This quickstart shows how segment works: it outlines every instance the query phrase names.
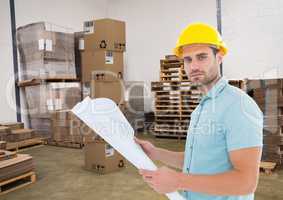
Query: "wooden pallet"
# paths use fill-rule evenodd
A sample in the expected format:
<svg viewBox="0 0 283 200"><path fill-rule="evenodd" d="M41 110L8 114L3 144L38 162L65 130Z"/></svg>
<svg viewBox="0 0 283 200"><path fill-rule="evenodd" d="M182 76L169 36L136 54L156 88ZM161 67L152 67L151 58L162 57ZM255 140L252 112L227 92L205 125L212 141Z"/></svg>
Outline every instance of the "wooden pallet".
<svg viewBox="0 0 283 200"><path fill-rule="evenodd" d="M165 105L186 105L191 103L199 105L197 104L199 104L199 100L193 99L179 99L175 100L167 99L158 99L154 101L156 102L154 103L159 104L164 104L165 102Z"/></svg>
<svg viewBox="0 0 283 200"><path fill-rule="evenodd" d="M180 95L182 94L197 95L201 95L201 93L200 92L196 90L180 89L178 90L165 90L155 91L156 96L158 96L160 94L176 94Z"/></svg>
<svg viewBox="0 0 283 200"><path fill-rule="evenodd" d="M162 110L169 111L187 111L191 109L194 109L198 106L196 105L188 104L186 105L167 105L169 106L161 105L156 105L155 108L156 111L164 111Z"/></svg>
<svg viewBox="0 0 283 200"><path fill-rule="evenodd" d="M244 89L245 87L245 81L243 80L229 80L229 82L228 80L229 84L241 89Z"/></svg>
<svg viewBox="0 0 283 200"><path fill-rule="evenodd" d="M185 123L189 123L190 120L188 119L190 118L186 119L178 119L166 118L162 119L161 117L161 119L156 117L155 120L156 123L178 123L176 122Z"/></svg>
<svg viewBox="0 0 283 200"><path fill-rule="evenodd" d="M176 86L193 86L191 82L174 81L175 82L170 81L166 82L167 81L161 81L163 82L157 81L159 82L151 82L151 86L154 87L161 87Z"/></svg>
<svg viewBox="0 0 283 200"><path fill-rule="evenodd" d="M184 61L183 63L183 60L179 59L161 59L160 62L160 66L167 66L169 67L174 66L178 66L183 65Z"/></svg>
<svg viewBox="0 0 283 200"><path fill-rule="evenodd" d="M31 138L33 139L29 139L18 142L7 142L6 146L6 150L12 151L16 151L27 150L25 149L41 146L45 144L46 144L46 140L43 138Z"/></svg>
<svg viewBox="0 0 283 200"><path fill-rule="evenodd" d="M184 132L186 133L188 129L188 126L179 126L171 125L165 124L167 125L161 125L155 124L154 130L158 132L175 132L173 133L178 132Z"/></svg>
<svg viewBox="0 0 283 200"><path fill-rule="evenodd" d="M83 148L84 144L82 143L78 143L67 141L54 141L50 140L52 141L48 141L48 145L61 147L74 148L79 149Z"/></svg>
<svg viewBox="0 0 283 200"><path fill-rule="evenodd" d="M177 81L175 80L180 81L188 81L190 80L186 77L175 77L177 78L173 77L160 77L161 81Z"/></svg>
<svg viewBox="0 0 283 200"><path fill-rule="evenodd" d="M160 68L161 70L168 69L172 69L170 68L177 69L184 69L184 64L180 62L176 61L178 62L174 62L168 63L163 62L160 64Z"/></svg>
<svg viewBox="0 0 283 200"><path fill-rule="evenodd" d="M272 172L275 168L276 167L276 163L270 162L261 162L260 165L260 169L266 174L272 174Z"/></svg>
<svg viewBox="0 0 283 200"><path fill-rule="evenodd" d="M160 134L167 133L173 133L171 134L176 133L181 133L186 134L187 132L187 130L183 129L184 130L177 129L173 129L163 128L165 129L158 128L154 128L154 131L157 133L162 133Z"/></svg>
<svg viewBox="0 0 283 200"><path fill-rule="evenodd" d="M6 194L8 193L24 187L33 183L36 181L36 177L35 172L31 171L31 172L26 173L22 175L9 179L5 181L0 182L0 195Z"/></svg>
<svg viewBox="0 0 283 200"><path fill-rule="evenodd" d="M171 120L169 119L174 120L172 119L177 120L186 120L190 119L190 115L186 116L180 115L167 115L169 114L165 115L161 115L155 114L155 120L161 120L159 119L167 120L167 119Z"/></svg>
<svg viewBox="0 0 283 200"><path fill-rule="evenodd" d="M188 136L186 134L174 133L161 133L153 132L153 135L157 138L165 138L180 139L184 139Z"/></svg>

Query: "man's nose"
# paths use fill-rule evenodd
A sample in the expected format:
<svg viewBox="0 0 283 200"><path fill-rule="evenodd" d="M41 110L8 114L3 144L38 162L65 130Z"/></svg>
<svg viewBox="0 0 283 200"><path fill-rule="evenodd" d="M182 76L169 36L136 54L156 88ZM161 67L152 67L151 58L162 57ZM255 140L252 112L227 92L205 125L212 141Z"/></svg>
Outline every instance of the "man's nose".
<svg viewBox="0 0 283 200"><path fill-rule="evenodd" d="M192 71L198 71L199 70L199 66L197 62L195 62L197 61L193 59L190 65L191 72Z"/></svg>

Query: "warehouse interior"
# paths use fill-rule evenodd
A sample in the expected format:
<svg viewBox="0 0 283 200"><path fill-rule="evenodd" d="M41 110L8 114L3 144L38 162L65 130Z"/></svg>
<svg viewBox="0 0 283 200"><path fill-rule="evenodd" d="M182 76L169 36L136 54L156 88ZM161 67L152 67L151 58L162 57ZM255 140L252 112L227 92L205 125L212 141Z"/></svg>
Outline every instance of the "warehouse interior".
<svg viewBox="0 0 283 200"><path fill-rule="evenodd" d="M281 55L283 48L283 0L262 1L202 0L198 1L186 0L171 1L167 0L143 1L119 0L48 0L1 0L0 5L0 50L0 89L1 93L0 104L1 113L0 118L0 200L13 199L67 199L182 199L165 194L159 194L144 180L137 168L138 160L149 161L143 157L130 157L131 147L123 148L117 144L122 144L123 138L108 137L104 128L119 132L133 132L137 138L151 142L156 147L181 152L185 151L192 112L197 109L201 100L200 90L192 87L183 59L175 56L173 50L182 31L190 24L198 22L208 24L218 30L229 51L225 56L221 68L221 74L229 83L251 98L263 113L263 145L258 170L260 171L254 200L283 199L283 59ZM87 118L87 114L90 109L98 108L101 102L89 99L104 98L112 99L103 109L115 107L120 111L114 115L127 122L126 127L108 123L103 127L100 122ZM159 161L149 162L158 168L165 165ZM88 104L96 104L86 109L81 105ZM134 148L135 156L143 154ZM182 99L173 102L173 96ZM189 98L189 105L182 105ZM105 112L103 117L109 117L109 113ZM219 199L230 199L223 196ZM180 169L173 169L181 173Z"/></svg>

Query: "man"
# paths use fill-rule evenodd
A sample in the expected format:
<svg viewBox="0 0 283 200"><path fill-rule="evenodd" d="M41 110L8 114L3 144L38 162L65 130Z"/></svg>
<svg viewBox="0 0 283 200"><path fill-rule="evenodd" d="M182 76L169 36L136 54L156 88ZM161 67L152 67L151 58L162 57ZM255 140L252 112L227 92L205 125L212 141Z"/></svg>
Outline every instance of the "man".
<svg viewBox="0 0 283 200"><path fill-rule="evenodd" d="M156 147L149 142L137 139L135 140L144 150L151 159L158 160L172 167L183 169L183 172L178 172L165 167L161 167L156 171L140 170L140 173L148 184L156 191L160 193L168 193L179 190L183 190L186 199L195 200L250 200L254 199L254 194L257 185L259 173L259 165L261 156L263 119L262 113L254 101L247 95L239 89L229 85L225 79L220 77L220 65L222 62L223 56L227 53L227 49L221 38L220 34L212 27L206 24L200 23L190 24L182 33L176 45L175 52L176 55L183 58L185 69L192 83L200 85L200 89L203 95L198 106L191 115L191 119L186 142L185 152L174 152Z"/></svg>

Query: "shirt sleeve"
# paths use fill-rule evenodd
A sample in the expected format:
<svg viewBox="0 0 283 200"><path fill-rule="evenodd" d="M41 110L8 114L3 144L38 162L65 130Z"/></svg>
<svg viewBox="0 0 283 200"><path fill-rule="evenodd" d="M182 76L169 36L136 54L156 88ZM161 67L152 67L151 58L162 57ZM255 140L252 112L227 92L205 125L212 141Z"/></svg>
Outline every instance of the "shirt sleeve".
<svg viewBox="0 0 283 200"><path fill-rule="evenodd" d="M255 147L262 147L263 143L263 115L261 111L253 99L246 95L242 95L227 111L225 115L226 135L226 140L228 151L231 151L244 148Z"/></svg>

